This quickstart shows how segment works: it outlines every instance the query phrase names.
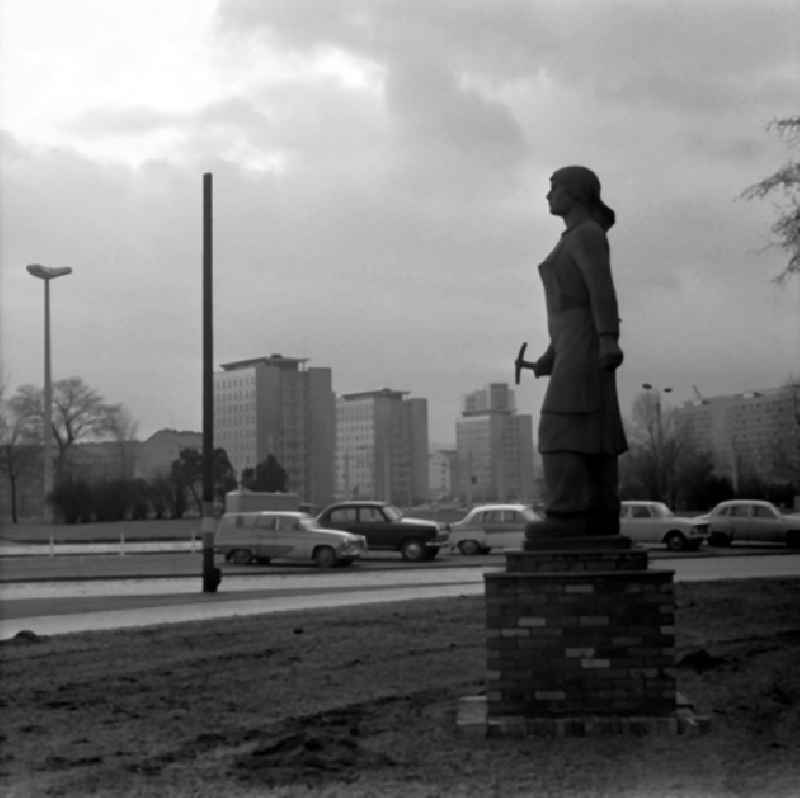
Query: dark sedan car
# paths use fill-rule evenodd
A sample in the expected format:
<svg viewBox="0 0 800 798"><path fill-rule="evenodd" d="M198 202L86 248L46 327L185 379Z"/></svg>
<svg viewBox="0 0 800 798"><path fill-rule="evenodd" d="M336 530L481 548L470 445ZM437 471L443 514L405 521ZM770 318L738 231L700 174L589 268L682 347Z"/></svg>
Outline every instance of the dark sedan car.
<svg viewBox="0 0 800 798"><path fill-rule="evenodd" d="M448 540L447 527L430 520L405 517L396 507L386 502L374 501L346 501L332 504L326 507L316 519L317 525L324 528L345 530L365 537L370 550L392 550L400 552L404 560L416 562L435 558L440 548L447 546Z"/></svg>

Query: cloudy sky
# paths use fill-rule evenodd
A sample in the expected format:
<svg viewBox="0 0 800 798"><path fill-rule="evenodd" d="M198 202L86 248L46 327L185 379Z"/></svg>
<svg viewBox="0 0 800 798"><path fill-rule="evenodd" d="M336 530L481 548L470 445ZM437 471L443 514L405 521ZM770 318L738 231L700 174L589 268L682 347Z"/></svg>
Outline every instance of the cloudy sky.
<svg viewBox="0 0 800 798"><path fill-rule="evenodd" d="M30 262L75 269L52 288L54 378L78 375L138 418L141 438L162 427L201 428L201 174L215 175L215 363L278 352L332 368L336 393L391 387L429 398L432 440L451 443L462 395L492 381L513 382L513 359L523 340L534 357L547 343L542 292L536 268L560 235L563 223L546 212L548 177L557 167L578 162L596 169L619 222L610 235L626 357L619 379L624 414L643 381L673 388L677 401L692 398L694 385L706 395L776 386L800 368L800 286L770 283L786 257L768 248L774 203L737 200L740 191L785 162L792 151L766 127L770 120L800 113L800 5L794 0L687 0L683 2L396 0L136 0L0 0L0 262L2 266L2 377L8 386L42 382L42 284L24 272ZM519 409L537 414L545 385L528 374L517 395Z"/></svg>

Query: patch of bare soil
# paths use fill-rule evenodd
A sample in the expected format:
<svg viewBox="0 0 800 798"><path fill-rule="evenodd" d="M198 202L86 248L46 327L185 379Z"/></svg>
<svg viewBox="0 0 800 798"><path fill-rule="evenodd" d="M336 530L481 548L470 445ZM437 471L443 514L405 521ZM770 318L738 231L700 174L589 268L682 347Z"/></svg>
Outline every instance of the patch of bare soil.
<svg viewBox="0 0 800 798"><path fill-rule="evenodd" d="M713 723L707 734L551 739L476 739L458 735L455 723L458 698L484 691L485 633L482 598L445 599L260 616L131 630L76 634L43 639L30 634L0 645L0 791L7 796L319 796L797 796L800 788L800 579L678 585L676 673L679 687Z"/></svg>

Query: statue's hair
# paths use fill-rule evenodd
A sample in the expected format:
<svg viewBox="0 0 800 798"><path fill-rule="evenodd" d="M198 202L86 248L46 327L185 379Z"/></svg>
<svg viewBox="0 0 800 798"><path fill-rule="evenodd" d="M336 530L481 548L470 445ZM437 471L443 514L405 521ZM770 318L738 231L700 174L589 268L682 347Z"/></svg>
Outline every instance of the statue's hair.
<svg viewBox="0 0 800 798"><path fill-rule="evenodd" d="M577 165L572 165L561 168L552 174L551 181L564 187L570 195L586 206L593 219L607 232L616 222L615 212L600 199L601 187L598 176L589 168Z"/></svg>

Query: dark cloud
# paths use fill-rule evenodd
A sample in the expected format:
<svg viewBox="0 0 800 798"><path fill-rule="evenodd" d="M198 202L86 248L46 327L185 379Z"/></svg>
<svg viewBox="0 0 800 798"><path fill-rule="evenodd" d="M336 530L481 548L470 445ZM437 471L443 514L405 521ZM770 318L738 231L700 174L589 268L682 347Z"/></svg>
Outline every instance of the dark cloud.
<svg viewBox="0 0 800 798"><path fill-rule="evenodd" d="M767 94L785 95L790 81L796 81L799 60L796 32L800 26L800 7L790 0L769 0L756 4L749 2L635 2L558 3L511 0L498 4L459 1L412 4L401 1L344 0L340 2L233 0L220 4L219 24L229 34L270 37L293 49L306 50L321 46L341 47L390 66L435 61L454 74L478 72L500 83L528 78L545 70L566 87L577 87L613 101L642 101L657 107L707 114L756 103Z"/></svg>
<svg viewBox="0 0 800 798"><path fill-rule="evenodd" d="M80 373L112 400L129 402L143 429L199 425L200 175L214 172L216 362L276 351L332 366L337 392L396 386L430 398L433 438L450 441L461 395L491 380L511 381L513 357L523 339L533 352L546 346L544 307L536 268L562 232L560 221L547 216L544 197L550 172L565 163L586 162L600 173L605 197L620 217L611 237L627 358L620 381L625 405L643 381L718 391L767 386L794 355L784 331L796 320L796 305L768 293L779 253L757 254L771 221L769 207L735 201L739 191L780 164L785 154L763 126L796 98L785 86L795 48L788 40L789 5L703 4L392 2L222 2L218 24L219 46L298 56L339 48L375 66L375 86L355 90L333 76L301 74L248 86L193 112L98 108L73 120L71 131L88 140L174 131L181 151L133 170L100 164L68 151L37 153L12 140L4 140L2 236L4 328L19 334L25 346L5 348L15 381L36 381L40 368L29 355L39 336L40 293L21 267L31 260L75 266L75 275L57 285L57 373ZM529 380L519 395L522 410L537 410L543 385ZM275 157L275 168L252 166Z"/></svg>

